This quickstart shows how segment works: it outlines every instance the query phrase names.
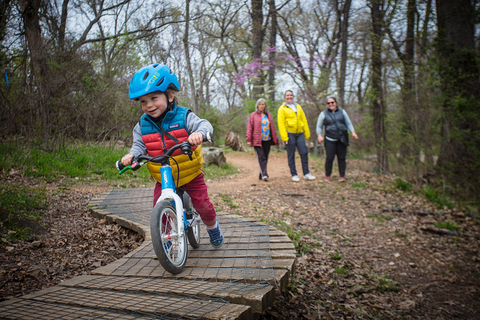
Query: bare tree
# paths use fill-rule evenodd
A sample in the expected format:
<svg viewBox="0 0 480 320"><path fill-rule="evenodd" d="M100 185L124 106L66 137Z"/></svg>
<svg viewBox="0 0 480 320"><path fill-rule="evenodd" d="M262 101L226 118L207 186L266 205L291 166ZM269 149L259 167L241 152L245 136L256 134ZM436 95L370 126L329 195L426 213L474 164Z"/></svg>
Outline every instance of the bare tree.
<svg viewBox="0 0 480 320"><path fill-rule="evenodd" d="M253 61L259 60L261 57L264 37L265 35L265 30L263 24L263 0L251 0L252 12L251 11L252 27L252 57ZM254 78L253 81L252 98L255 100L259 98L264 92L264 84L265 80L262 73L260 73L259 76Z"/></svg>
<svg viewBox="0 0 480 320"><path fill-rule="evenodd" d="M388 172L389 170L388 166L386 129L385 125L386 107L384 102L382 72L383 67L382 54L382 43L384 38L385 28L384 30L385 22L384 0L371 0L370 5L372 21L372 31L371 35L372 41L372 54L371 63L372 73L371 77L372 101L372 111L374 128L375 144L377 152L377 170L381 172Z"/></svg>
<svg viewBox="0 0 480 320"><path fill-rule="evenodd" d="M277 17L277 11L275 3L275 0L268 0L269 8L269 12L268 14L270 22L270 28L269 43L271 49L269 53L269 58L270 64L276 60L277 33L278 26ZM273 65L269 68L268 75L268 94L270 101L275 101L275 73L276 69Z"/></svg>
<svg viewBox="0 0 480 320"><path fill-rule="evenodd" d="M242 60L242 56L246 54L250 49L246 44L245 38L246 31L242 25L242 12L245 8L245 3L238 3L233 0L227 2L213 3L209 3L210 10L208 10L207 16L215 24L210 24L211 28L204 27L198 30L221 42L219 47L224 50L219 50L219 54L222 58L222 71L227 73L229 80L233 78L234 74L240 74L240 66L238 60ZM228 92L226 101L228 101L228 109L235 108L237 99L242 100L248 98L247 88L243 82L234 82L233 86L228 86L228 90L223 86L219 89L223 92ZM219 83L225 83L223 80Z"/></svg>
<svg viewBox="0 0 480 320"><path fill-rule="evenodd" d="M188 73L189 75L190 89L192 97L193 107L193 112L198 113L199 106L198 105L198 96L195 87L195 83L191 64L191 60L189 48L189 37L190 15L190 0L186 0L185 16L185 31L183 39L186 60Z"/></svg>
<svg viewBox="0 0 480 320"><path fill-rule="evenodd" d="M403 65L403 73L402 96L403 106L402 117L400 149L402 157L399 159L405 159L412 158L416 167L418 167L419 145L417 138L419 133L415 131L414 119L417 117L417 112L410 112L418 109L415 98L415 67L414 63L415 51L415 30L416 0L408 0L407 12L406 13L407 22L406 35L404 40L405 48L403 52L400 44L395 38L389 25L386 25L386 30L396 52Z"/></svg>
<svg viewBox="0 0 480 320"><path fill-rule="evenodd" d="M43 125L43 136L46 150L50 148L49 144L50 130L50 108L47 100L50 96L50 89L48 85L48 72L43 38L41 32L39 11L42 1L40 0L23 0L19 3L22 11L22 15L25 31L25 35L27 39L30 53L32 67L39 96L38 102L40 107Z"/></svg>
<svg viewBox="0 0 480 320"><path fill-rule="evenodd" d="M341 53L340 71L340 75L337 87L338 87L338 98L341 106L345 108L345 86L346 74L348 55L348 34L349 20L350 14L351 0L345 0L341 9L340 10L338 0L336 0L337 14L338 18L341 20L339 24L340 26L340 35L342 48Z"/></svg>

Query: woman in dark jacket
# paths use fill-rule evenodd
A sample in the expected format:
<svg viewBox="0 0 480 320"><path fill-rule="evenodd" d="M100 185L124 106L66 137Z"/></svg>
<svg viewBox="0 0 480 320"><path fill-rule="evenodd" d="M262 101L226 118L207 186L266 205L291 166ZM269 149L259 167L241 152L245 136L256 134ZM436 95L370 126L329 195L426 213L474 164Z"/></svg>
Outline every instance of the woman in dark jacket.
<svg viewBox="0 0 480 320"><path fill-rule="evenodd" d="M267 110L265 99L259 99L256 103L256 110L250 116L247 126L246 137L246 141L249 146L253 146L255 150L259 164L260 170L259 179L266 181L268 181L267 167L268 157L271 145L278 145L278 140L274 123L270 113Z"/></svg>
<svg viewBox="0 0 480 320"><path fill-rule="evenodd" d="M336 98L332 97L327 99L327 110L321 112L318 118L316 129L319 143L325 142L326 157L325 168L326 173L325 178L326 181L331 181L332 166L336 154L337 157L340 177L339 179L340 183L345 181L346 162L348 139L348 134L347 130L351 132L353 138L357 141L358 137L350 120L345 110L338 108ZM323 130L323 126L325 126L325 130Z"/></svg>

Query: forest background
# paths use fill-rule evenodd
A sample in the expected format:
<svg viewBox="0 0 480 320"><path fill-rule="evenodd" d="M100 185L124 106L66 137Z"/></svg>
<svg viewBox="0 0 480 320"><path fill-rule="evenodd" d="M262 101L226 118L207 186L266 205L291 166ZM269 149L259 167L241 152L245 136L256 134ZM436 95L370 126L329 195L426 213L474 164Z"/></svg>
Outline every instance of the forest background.
<svg viewBox="0 0 480 320"><path fill-rule="evenodd" d="M128 85L133 73L144 65L156 62L170 66L178 76L181 87L180 102L213 124L218 142L228 130L244 137L248 116L253 111L256 99L265 98L274 119L286 89L292 89L306 113L312 133L327 96L337 96L340 106L347 111L360 137L350 148L350 156L367 156L375 161L375 171L379 173L395 173L418 184L432 184L467 204L478 204L478 188L480 182L480 148L479 2L475 0L296 0L153 1L149 0L0 0L0 61L2 74L0 82L0 121L2 142L42 149L45 153L67 154L71 144L88 141L131 142L132 129L142 113L138 103L128 100ZM310 142L317 145L316 134L311 134Z"/></svg>

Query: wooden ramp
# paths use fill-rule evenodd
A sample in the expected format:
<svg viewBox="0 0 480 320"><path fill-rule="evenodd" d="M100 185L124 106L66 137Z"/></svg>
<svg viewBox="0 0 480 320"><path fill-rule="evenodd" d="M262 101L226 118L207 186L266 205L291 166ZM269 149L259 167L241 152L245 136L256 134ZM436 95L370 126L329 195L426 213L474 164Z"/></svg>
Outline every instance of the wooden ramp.
<svg viewBox="0 0 480 320"><path fill-rule="evenodd" d="M153 188L115 189L89 202L92 215L131 229L143 235L145 240L141 246L121 259L92 271L90 275L80 276L48 289L0 303L0 319L254 319L273 303L276 292L284 291L295 263L295 248L286 234L263 223L236 215L216 213L225 237L224 245L218 249L211 248L205 229L201 230L200 248L189 247L187 264L183 272L178 275L173 275L164 270L155 258L149 230L149 223L153 199Z"/></svg>

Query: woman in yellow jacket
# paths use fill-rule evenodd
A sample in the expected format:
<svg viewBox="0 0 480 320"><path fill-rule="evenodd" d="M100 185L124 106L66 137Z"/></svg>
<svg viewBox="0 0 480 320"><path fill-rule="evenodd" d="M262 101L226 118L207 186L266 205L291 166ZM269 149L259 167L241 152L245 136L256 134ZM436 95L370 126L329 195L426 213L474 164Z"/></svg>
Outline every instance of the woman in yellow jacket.
<svg viewBox="0 0 480 320"><path fill-rule="evenodd" d="M285 101L278 110L278 127L282 141L285 141L288 158L288 163L292 177L292 181L297 182L300 180L297 174L295 163L295 149L298 148L298 151L301 158L303 173L303 178L306 180L314 180L315 176L310 173L308 165L308 149L306 145L306 139L309 139L310 133L306 117L300 105L293 103L294 94L290 89L285 92Z"/></svg>

